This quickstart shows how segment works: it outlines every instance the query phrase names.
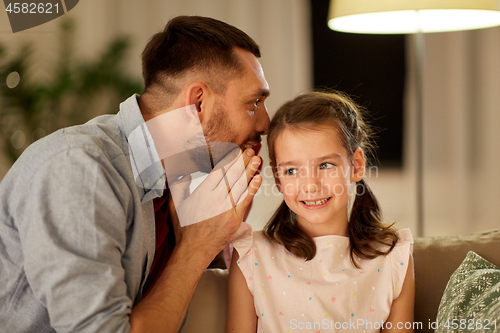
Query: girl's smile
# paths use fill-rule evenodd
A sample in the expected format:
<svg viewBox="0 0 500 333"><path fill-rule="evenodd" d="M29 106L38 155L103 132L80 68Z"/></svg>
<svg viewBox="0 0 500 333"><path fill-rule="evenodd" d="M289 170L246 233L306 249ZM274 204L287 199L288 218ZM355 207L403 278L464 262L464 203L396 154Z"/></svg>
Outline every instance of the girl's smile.
<svg viewBox="0 0 500 333"><path fill-rule="evenodd" d="M300 201L305 208L308 209L314 210L317 209L321 209L327 206L330 201L331 197L330 197L322 199L313 201Z"/></svg>

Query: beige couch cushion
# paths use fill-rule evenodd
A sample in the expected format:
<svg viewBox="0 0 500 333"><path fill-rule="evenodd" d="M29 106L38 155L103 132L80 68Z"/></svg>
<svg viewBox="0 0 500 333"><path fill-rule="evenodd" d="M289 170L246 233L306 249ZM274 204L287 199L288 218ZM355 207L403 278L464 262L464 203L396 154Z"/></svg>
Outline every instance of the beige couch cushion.
<svg viewBox="0 0 500 333"><path fill-rule="evenodd" d="M473 251L492 263L498 266L500 265L500 230L496 230L472 235L452 237L448 236L416 238L414 246L414 257L416 290L415 311L415 321L423 323L424 332L433 332L428 329L429 320L432 322L436 320L437 312L439 304L447 283L452 274L459 266L466 256L468 251Z"/></svg>
<svg viewBox="0 0 500 333"><path fill-rule="evenodd" d="M196 289L188 311L188 317L181 333L220 333L225 332L225 327L227 303L227 287L228 271L225 269L207 269L202 276Z"/></svg>

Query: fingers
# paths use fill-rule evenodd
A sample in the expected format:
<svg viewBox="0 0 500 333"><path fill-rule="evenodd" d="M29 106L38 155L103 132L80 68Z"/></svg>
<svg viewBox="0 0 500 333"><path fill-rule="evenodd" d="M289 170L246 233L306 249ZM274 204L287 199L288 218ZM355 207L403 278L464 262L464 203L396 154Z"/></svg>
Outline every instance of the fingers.
<svg viewBox="0 0 500 333"><path fill-rule="evenodd" d="M245 150L241 156L243 162L241 165L241 160L237 159L231 162L232 163L225 166L224 169L226 173L229 173L229 186L232 187L240 178L242 173L246 170L247 174L247 180L246 184L248 184L255 172L254 168L251 170L247 167L252 166L252 162L258 162L260 166L262 160L259 156L255 156L255 153L253 149L250 148Z"/></svg>
<svg viewBox="0 0 500 333"><path fill-rule="evenodd" d="M212 171L199 187L205 190L213 190L222 184L225 187L224 174L224 170L226 170L236 163L241 159L241 151L239 147L234 149L229 153L216 165Z"/></svg>
<svg viewBox="0 0 500 333"><path fill-rule="evenodd" d="M229 198L237 203L242 194L246 189L251 178L255 173L261 163L260 157L254 156L255 152L251 149L247 149L243 154L239 154L236 158L226 163L227 159L223 159L214 169L213 176L211 173L212 181L211 185L214 185L213 181L216 179L220 181L214 189L213 194L223 199ZM221 170L214 171L219 168ZM222 170L222 174L218 173Z"/></svg>
<svg viewBox="0 0 500 333"><path fill-rule="evenodd" d="M251 179L256 173L256 172L260 173L260 172L262 165L262 160L259 156L255 156L255 152L251 149L246 149L243 155L244 162L247 179L247 184L250 183Z"/></svg>
<svg viewBox="0 0 500 333"><path fill-rule="evenodd" d="M258 191L262 182L262 176L256 174L250 182L248 187L245 192L241 195L241 199L240 201L236 206L236 212L238 216L244 217L247 212L248 207L251 203L255 195Z"/></svg>
<svg viewBox="0 0 500 333"><path fill-rule="evenodd" d="M185 204L196 205L195 207L183 209L179 217L179 222L182 226L186 216L194 215L190 212L199 208L199 200L203 200L205 205L209 201L205 215L201 216L196 215L196 219L187 219L189 224L195 223L220 214L228 210L232 210L250 194L252 199L260 185L261 180L260 176L255 179L256 188L248 189L249 182L256 173L261 163L260 157L256 156L253 150L249 149L242 153L239 149L226 155L203 182L197 187ZM181 203L189 194L187 185L179 184L179 187L173 197L175 204ZM246 201L246 207L251 201L251 199Z"/></svg>
<svg viewBox="0 0 500 333"><path fill-rule="evenodd" d="M224 167L229 187L232 189L235 184L239 182L242 174L246 171L246 180L244 183L244 189L246 189L247 184L248 184L258 168L260 167L262 161L259 156L255 156L255 152L251 149L246 149L243 153L241 157L243 161L239 159L236 160Z"/></svg>
<svg viewBox="0 0 500 333"><path fill-rule="evenodd" d="M252 149L247 149L242 153L240 148L238 146L229 153L215 166L213 170L197 189L204 190L216 190L219 186L223 188L227 196L227 184L230 188L240 179L241 173L243 173L245 169L250 162L255 153Z"/></svg>
<svg viewBox="0 0 500 333"><path fill-rule="evenodd" d="M247 192L248 186L252 179L256 174L260 165L261 165L261 159L257 156L253 156L250 160L246 166L244 172L241 173L237 181L231 184L231 194L236 205L242 200L244 199Z"/></svg>

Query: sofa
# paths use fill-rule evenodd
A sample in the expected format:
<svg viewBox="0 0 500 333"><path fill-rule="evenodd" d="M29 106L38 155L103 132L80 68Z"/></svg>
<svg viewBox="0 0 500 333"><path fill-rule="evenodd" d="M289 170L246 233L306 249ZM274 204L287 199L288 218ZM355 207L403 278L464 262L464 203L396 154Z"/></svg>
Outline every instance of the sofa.
<svg viewBox="0 0 500 333"><path fill-rule="evenodd" d="M418 332L434 332L428 325L436 320L439 305L444 291L451 276L463 261L469 251L473 251L496 266L500 267L500 229L464 236L416 237L413 250L414 260L416 290L415 305L415 322L422 322L422 329ZM199 283L189 308L188 318L181 333L221 333L225 332L227 285L228 274L226 269L217 268L206 270Z"/></svg>

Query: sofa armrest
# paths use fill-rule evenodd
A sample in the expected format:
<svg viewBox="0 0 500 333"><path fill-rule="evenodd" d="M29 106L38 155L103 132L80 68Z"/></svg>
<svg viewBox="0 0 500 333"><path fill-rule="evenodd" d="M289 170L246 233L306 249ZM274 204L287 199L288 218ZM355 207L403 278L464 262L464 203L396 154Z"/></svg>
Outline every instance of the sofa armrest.
<svg viewBox="0 0 500 333"><path fill-rule="evenodd" d="M448 281L453 273L466 257L468 251L473 251L492 263L500 267L500 229L491 231L464 236L446 236L415 238L414 249L415 285L416 290L415 303L415 322L422 322L424 330L421 332L434 332L428 328L429 322L434 322L437 316L437 312L440 302Z"/></svg>

